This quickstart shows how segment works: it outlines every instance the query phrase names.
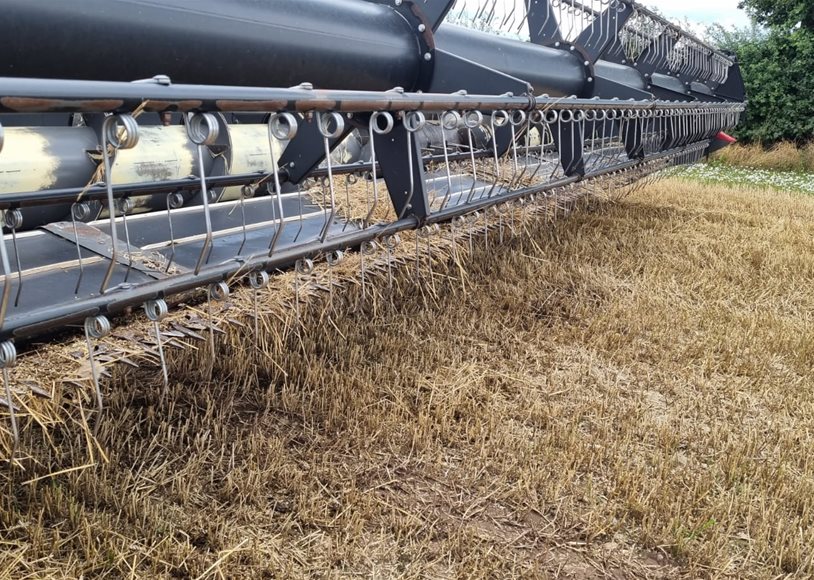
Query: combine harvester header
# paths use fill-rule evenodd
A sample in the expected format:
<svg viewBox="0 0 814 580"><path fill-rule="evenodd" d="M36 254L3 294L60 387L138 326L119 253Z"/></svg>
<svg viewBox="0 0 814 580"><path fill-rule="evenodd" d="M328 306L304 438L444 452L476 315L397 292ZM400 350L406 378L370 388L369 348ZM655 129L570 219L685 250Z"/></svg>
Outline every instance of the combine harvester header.
<svg viewBox="0 0 814 580"><path fill-rule="evenodd" d="M0 299L0 367L14 365L17 343L84 323L89 345L110 332L112 317L137 306L156 324L166 315L173 298L201 289L210 299L223 299L241 279L261 289L274 269L295 266L307 273L318 258L335 262L343 251L396 244L400 231L433 229L508 204L529 203L581 182L638 178L673 165L692 163L725 143L722 133L735 127L744 108L744 86L737 62L634 2L615 0L533 0L470 2L443 0L0 0L0 30L6 48L0 56L0 202L5 234L0 245L3 290ZM350 187L365 183L367 212L351 216L342 202ZM373 218L388 203L397 217L382 223Z"/></svg>

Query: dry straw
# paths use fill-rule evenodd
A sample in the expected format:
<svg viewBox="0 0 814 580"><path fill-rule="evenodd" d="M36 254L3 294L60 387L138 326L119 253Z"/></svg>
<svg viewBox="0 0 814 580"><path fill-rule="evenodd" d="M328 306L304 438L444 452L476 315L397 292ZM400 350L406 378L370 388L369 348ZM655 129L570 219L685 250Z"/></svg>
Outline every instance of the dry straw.
<svg viewBox="0 0 814 580"><path fill-rule="evenodd" d="M814 573L810 546L814 544L812 440L814 347L812 343L814 202L803 198L668 181L613 202L598 186L565 189L543 203L483 216L470 227L467 223L418 240L406 234L396 252L367 256L363 301L360 255L351 255L331 272L324 265L308 278L281 272L262 295L256 335L252 290L241 290L214 310L216 355L211 357L207 307L189 301L164 322L171 384L165 395L148 325L135 315L98 348L104 366L106 409L93 439L93 402L82 341L65 340L25 355L13 375L25 433L20 465L3 473L0 576L236 577L607 577L757 577ZM614 186L631 186L621 175Z"/></svg>

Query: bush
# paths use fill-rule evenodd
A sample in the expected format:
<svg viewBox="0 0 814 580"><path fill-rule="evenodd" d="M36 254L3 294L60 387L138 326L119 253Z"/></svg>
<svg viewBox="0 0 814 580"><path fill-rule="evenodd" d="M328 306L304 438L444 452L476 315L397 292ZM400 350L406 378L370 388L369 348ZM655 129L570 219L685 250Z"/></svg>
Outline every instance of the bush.
<svg viewBox="0 0 814 580"><path fill-rule="evenodd" d="M747 142L757 142L766 145L786 140L798 143L809 142L814 136L814 77L811 73L814 68L814 31L806 28L797 28L789 30L778 28L767 31L757 28L729 31L718 26L710 29L710 33L720 47L737 55L743 74L749 103L746 115L736 134L738 138Z"/></svg>

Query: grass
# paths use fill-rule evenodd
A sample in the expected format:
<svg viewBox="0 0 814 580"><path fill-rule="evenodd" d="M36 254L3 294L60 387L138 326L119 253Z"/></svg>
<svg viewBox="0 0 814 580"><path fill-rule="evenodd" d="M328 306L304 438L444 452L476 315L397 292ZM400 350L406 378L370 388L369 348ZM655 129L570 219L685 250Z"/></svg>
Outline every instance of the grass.
<svg viewBox="0 0 814 580"><path fill-rule="evenodd" d="M741 188L747 190L758 188L779 192L795 192L809 194L814 194L814 173L782 171L728 165L713 160L712 162L694 165L681 169L677 175L685 178L710 184L719 184L734 188Z"/></svg>
<svg viewBox="0 0 814 580"><path fill-rule="evenodd" d="M366 301L362 301L358 256L342 264L345 288L328 299L314 279L296 286L312 296L298 321L291 304L293 273L278 277L261 301L264 316L258 338L244 317L252 298L241 292L216 317L226 334L217 335L218 357L211 359L205 342L188 339L169 353L172 386L164 399L154 365L111 367L98 445L88 444L82 428L27 429L25 470L5 471L0 498L0 577L357 577L769 578L814 575L814 379L814 292L814 197L672 179L637 190L623 201L592 200L557 218L550 206L511 234L509 216L487 236L476 230L470 254L467 227L434 239L432 269L407 240L393 260L404 263L389 280L386 256L368 257ZM81 368L81 342L65 345L55 366L30 354L14 372L16 380L34 377L56 397L91 402L86 390L48 383ZM144 329L134 323L127 334L105 344L109 352L126 351ZM173 321L194 327L199 315L188 309L175 314ZM73 466L80 469L49 477L49 472Z"/></svg>
<svg viewBox="0 0 814 580"><path fill-rule="evenodd" d="M714 154L709 163L689 167L684 176L710 183L725 184L736 187L754 188L766 188L783 192L798 192L814 194L814 142L802 147L790 142L782 142L765 148L759 144L738 144L725 148Z"/></svg>
<svg viewBox="0 0 814 580"><path fill-rule="evenodd" d="M765 147L759 144L738 144L721 150L714 155L716 160L726 165L784 172L803 172L814 173L814 142L802 147L790 142L782 142L771 146Z"/></svg>

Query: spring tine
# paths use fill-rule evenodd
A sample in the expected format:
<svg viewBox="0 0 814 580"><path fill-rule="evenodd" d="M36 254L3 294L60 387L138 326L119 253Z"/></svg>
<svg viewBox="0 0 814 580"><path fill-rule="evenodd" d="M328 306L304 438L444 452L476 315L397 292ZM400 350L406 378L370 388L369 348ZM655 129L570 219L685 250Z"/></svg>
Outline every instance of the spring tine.
<svg viewBox="0 0 814 580"><path fill-rule="evenodd" d="M327 253L326 260L328 265L329 285L329 306L331 310L333 310L334 304L334 281L333 272L334 268L343 262L345 257L343 252L339 250Z"/></svg>
<svg viewBox="0 0 814 580"><path fill-rule="evenodd" d="M352 206L351 202L350 189L351 185L357 183L355 174L347 174L345 177L345 194L346 210L348 213L348 218L342 228L342 231L345 232L351 223L352 213Z"/></svg>
<svg viewBox="0 0 814 580"><path fill-rule="evenodd" d="M523 6L524 8L523 15L517 27L514 31L515 35L519 35L526 25L528 18L530 10L530 5L533 0L523 0Z"/></svg>
<svg viewBox="0 0 814 580"><path fill-rule="evenodd" d="M215 340L215 330L214 315L212 305L212 301L223 302L230 296L230 289L226 282L215 283L210 285L207 294L207 307L208 321L210 333L210 352L212 356L213 363L216 357Z"/></svg>
<svg viewBox="0 0 814 580"><path fill-rule="evenodd" d="M236 255L240 256L244 250L248 237L246 216L245 207L245 200L253 198L255 194L255 189L250 185L245 185L240 189L239 204L241 212L242 226L242 237L241 244Z"/></svg>
<svg viewBox="0 0 814 580"><path fill-rule="evenodd" d="M385 135L390 133L394 127L395 121L391 113L387 112L374 112L371 116L368 129L371 154L371 167L373 198L373 203L366 216L364 222L364 226L368 227L378 207L379 201L378 172L378 160L376 152L375 139L375 135ZM380 120L384 120L384 126L380 125Z"/></svg>
<svg viewBox="0 0 814 580"><path fill-rule="evenodd" d="M541 111L533 111L529 116L529 122L533 122L540 135L540 148L538 162L529 180L533 182L543 165L545 152L546 140L545 138L547 125L545 123L545 114Z"/></svg>
<svg viewBox="0 0 814 580"><path fill-rule="evenodd" d="M152 322L162 369L163 381L163 389L162 394L165 398L168 392L169 384L168 372L160 328L160 322L167 317L169 310L166 300L160 299L148 301L144 305L145 313L148 319Z"/></svg>
<svg viewBox="0 0 814 580"><path fill-rule="evenodd" d="M125 239L127 247L127 255L128 263L126 273L124 279L124 284L128 281L131 271L132 273L133 259L132 253L130 250L131 246L130 241L129 229L127 221L127 213L132 210L132 199L126 198L119 200L119 207L122 219L122 222L125 234Z"/></svg>
<svg viewBox="0 0 814 580"><path fill-rule="evenodd" d="M494 181L491 188L488 193L487 197L491 198L500 181L501 175L499 154L497 144L497 130L506 126L509 121L509 114L504 110L493 112L491 116L490 121L492 140L492 150L494 162L494 168L495 174Z"/></svg>
<svg viewBox="0 0 814 580"><path fill-rule="evenodd" d="M418 231L415 236L415 268L416 280L419 280L421 275L420 266L420 242L422 235L423 229Z"/></svg>
<svg viewBox="0 0 814 580"><path fill-rule="evenodd" d="M249 278L250 285L253 290L254 325L254 336L255 346L258 347L259 335L259 296L260 292L268 287L270 280L268 272L261 270L257 270L250 273Z"/></svg>
<svg viewBox="0 0 814 580"><path fill-rule="evenodd" d="M8 407L12 436L12 447L9 459L10 466L14 466L20 442L20 436L10 383L9 369L17 365L17 352L14 343L10 341L5 341L0 346L0 368L2 368L3 379L6 401Z"/></svg>
<svg viewBox="0 0 814 580"><path fill-rule="evenodd" d="M432 252L431 236L437 236L441 234L441 229L440 225L436 223L426 227L430 228L426 239L427 245L426 247L427 251L427 263L429 276L431 281L434 287L434 280Z"/></svg>
<svg viewBox="0 0 814 580"><path fill-rule="evenodd" d="M172 210L178 209L183 206L184 200L183 196L177 192L167 194L166 206L167 204L167 212L168 226L170 237L170 253L165 270L165 273L169 273L175 258L176 249L176 245L174 233L172 214Z"/></svg>
<svg viewBox="0 0 814 580"><path fill-rule="evenodd" d="M449 152L448 143L445 131L457 129L460 119L460 115L455 111L450 110L445 112L440 115L440 121L444 161L448 188L438 211L442 211L446 208L452 194L453 188L451 168L449 157Z"/></svg>
<svg viewBox="0 0 814 580"><path fill-rule="evenodd" d="M512 177L508 180L510 189L515 187L515 184L519 182L518 176L520 171L519 166L519 160L517 144L519 137L517 133L517 127L521 126L526 120L526 113L523 111L514 111L510 113L511 143L511 154L513 162L513 170Z"/></svg>
<svg viewBox="0 0 814 580"><path fill-rule="evenodd" d="M510 19L513 19L515 13L517 9L516 1L512 0L512 6L511 11L509 11L502 21L499 27L500 29L504 29L508 24Z"/></svg>
<svg viewBox="0 0 814 580"><path fill-rule="evenodd" d="M206 231L205 240L193 273L197 276L204 264L208 264L212 249L213 241L213 232L210 205L210 192L207 186L206 171L204 163L205 148L216 144L220 131L219 125L216 117L210 113L195 113L185 117L187 133L191 142L197 146L197 154L199 178L200 182L202 203L204 211Z"/></svg>
<svg viewBox="0 0 814 580"><path fill-rule="evenodd" d="M464 113L463 118L467 134L472 174L473 182L466 200L467 204L471 202L477 189L478 177L475 155L475 151L472 130L482 125L483 121L483 115L478 111L469 111Z"/></svg>
<svg viewBox="0 0 814 580"><path fill-rule="evenodd" d="M5 237L0 231L0 237L3 237L0 241L0 261L2 261L3 273L3 286L2 297L0 300L0 327L1 329L5 321L11 292L11 270ZM4 226L6 221L5 216L6 212L2 212L2 221Z"/></svg>
<svg viewBox="0 0 814 580"><path fill-rule="evenodd" d="M410 190L406 199L403 210L400 212L399 219L403 219L410 207L415 194L416 187L415 180L415 174L413 162L414 140L414 135L426 126L426 117L421 111L410 111L405 114L403 120L404 127L407 132L407 154L410 179Z"/></svg>
<svg viewBox="0 0 814 580"><path fill-rule="evenodd" d="M383 238L383 242L387 251L388 288L392 290L394 281L393 272L393 255L395 250L401 243L400 235L396 234L391 236L387 236Z"/></svg>
<svg viewBox="0 0 814 580"><path fill-rule="evenodd" d="M103 410L103 400L98 372L94 354L95 350L93 340L98 341L109 335L112 329L110 321L103 314L98 316L86 318L84 325L85 336L88 349L88 355L97 404L97 415L94 428L94 436L97 436Z"/></svg>
<svg viewBox="0 0 814 580"><path fill-rule="evenodd" d="M14 304L15 308L19 306L20 297L23 285L23 281L21 261L18 247L17 234L17 230L23 226L23 217L22 212L18 209L14 209L6 212L5 217L5 224L6 228L10 229L12 234L12 242L17 272L18 284Z"/></svg>
<svg viewBox="0 0 814 580"><path fill-rule="evenodd" d="M362 294L362 302L366 302L367 271L366 261L368 257L374 255L377 249L377 245L375 241L366 241L361 244L360 251L361 286Z"/></svg>
<svg viewBox="0 0 814 580"><path fill-rule="evenodd" d="M78 231L77 220L84 221L90 217L90 208L88 204L83 202L78 202L71 205L71 213L72 225L77 253L79 273L74 294L78 295L84 274L84 269L81 246L79 240L79 235Z"/></svg>
<svg viewBox="0 0 814 580"><path fill-rule="evenodd" d="M370 226L370 220L366 217L371 214L371 208L376 206L377 202L375 198L372 205L370 200L371 190L372 172L364 172L362 175L365 185L365 218L362 223L362 228L367 230Z"/></svg>
<svg viewBox="0 0 814 580"><path fill-rule="evenodd" d="M269 257L273 254L285 229L285 219L282 198L282 193L279 172L280 142L289 142L295 138L298 132L299 123L297 117L290 113L271 114L268 124L268 128L274 187L274 194L276 198L276 211L279 216L280 224L275 230L274 236L269 247Z"/></svg>
<svg viewBox="0 0 814 580"><path fill-rule="evenodd" d="M110 233L112 244L112 251L108 267L103 279L100 291L103 294L107 292L118 258L118 242L117 225L115 212L116 206L113 190L112 177L112 152L134 148L139 142L139 126L133 115L110 115L104 120L102 130L102 154L105 174L105 184L107 191L107 205L109 213Z"/></svg>
<svg viewBox="0 0 814 580"><path fill-rule="evenodd" d="M302 184L298 184L296 185L299 213L299 227L297 232L294 237L294 242L298 241L304 229L304 211L303 184L308 184L307 178Z"/></svg>
<svg viewBox="0 0 814 580"><path fill-rule="evenodd" d="M321 243L324 243L327 238L329 232L330 226L334 219L336 214L336 202L333 169L333 164L331 156L331 145L330 140L339 138L344 132L345 126L344 118L338 113L334 112L326 114L322 113L317 113L317 122L319 131L323 138L324 149L327 167L327 184L330 194L330 215L326 217L325 223L319 237Z"/></svg>
<svg viewBox="0 0 814 580"><path fill-rule="evenodd" d="M307 280L313 272L315 267L313 261L309 259L304 258L297 261L295 267L294 289L295 291L295 310L298 326L301 326L300 293L300 279L302 278Z"/></svg>

